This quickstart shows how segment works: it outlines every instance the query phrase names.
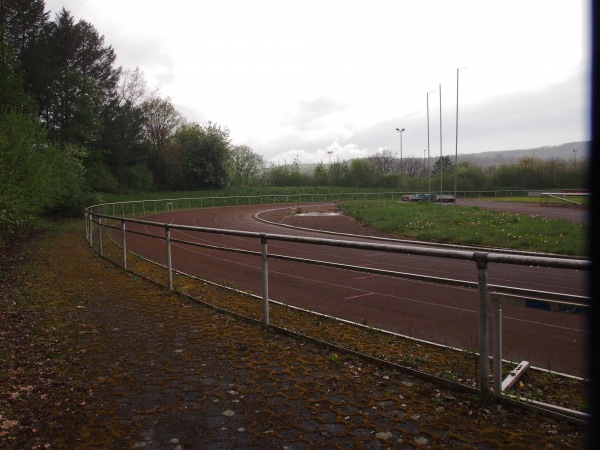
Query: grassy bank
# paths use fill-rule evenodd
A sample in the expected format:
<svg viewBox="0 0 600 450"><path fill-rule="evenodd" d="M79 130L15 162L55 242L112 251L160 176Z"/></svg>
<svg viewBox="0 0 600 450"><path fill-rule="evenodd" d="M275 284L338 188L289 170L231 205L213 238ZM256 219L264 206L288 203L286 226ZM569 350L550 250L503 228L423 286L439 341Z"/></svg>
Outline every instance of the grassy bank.
<svg viewBox="0 0 600 450"><path fill-rule="evenodd" d="M512 202L537 204L567 205L568 202L557 198L549 197L530 196L506 197L499 196L497 197L480 197L479 200L486 200L504 202ZM555 195L571 202L575 202L581 205L589 205L589 196L561 196L560 192Z"/></svg>
<svg viewBox="0 0 600 450"><path fill-rule="evenodd" d="M587 227L582 224L577 224L565 221L498 212L475 207L463 207L459 208L447 207L429 203L401 203L391 200L346 202L341 206L345 212L372 228L397 235L415 239L439 242L515 249L576 256L585 256L587 252Z"/></svg>

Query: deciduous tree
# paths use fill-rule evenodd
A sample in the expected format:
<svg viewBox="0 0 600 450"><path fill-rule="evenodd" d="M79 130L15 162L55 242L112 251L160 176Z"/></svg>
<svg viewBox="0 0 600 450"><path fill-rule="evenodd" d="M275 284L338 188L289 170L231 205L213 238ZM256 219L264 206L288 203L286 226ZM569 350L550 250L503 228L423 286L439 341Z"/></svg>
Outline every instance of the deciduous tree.
<svg viewBox="0 0 600 450"><path fill-rule="evenodd" d="M265 162L263 157L253 152L251 148L245 145L238 146L234 146L231 151L231 166L232 183L243 185L248 185L252 179L256 178L265 167Z"/></svg>
<svg viewBox="0 0 600 450"><path fill-rule="evenodd" d="M230 160L230 145L229 130L209 121L201 125L196 123L182 125L175 134L174 139L181 149L183 165L183 173L188 189L207 188L223 188L227 182L227 171Z"/></svg>

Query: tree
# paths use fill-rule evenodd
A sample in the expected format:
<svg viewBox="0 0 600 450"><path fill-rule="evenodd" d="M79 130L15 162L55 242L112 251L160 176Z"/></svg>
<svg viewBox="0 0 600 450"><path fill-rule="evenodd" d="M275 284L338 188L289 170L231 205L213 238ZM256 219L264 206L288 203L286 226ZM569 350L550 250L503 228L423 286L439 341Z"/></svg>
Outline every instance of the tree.
<svg viewBox="0 0 600 450"><path fill-rule="evenodd" d="M111 116L105 118L103 125L103 131L98 145L104 152L106 163L121 185L128 186L132 175L128 170L134 166L143 165L148 167L148 155L143 144L143 131L144 117L140 107L135 107L129 100L121 105L114 105Z"/></svg>
<svg viewBox="0 0 600 450"><path fill-rule="evenodd" d="M44 12L44 0L0 0L0 31L2 34L2 41L8 46L13 48L19 60L23 61L26 51L33 46L43 32L48 20L48 13Z"/></svg>
<svg viewBox="0 0 600 450"><path fill-rule="evenodd" d="M121 71L116 90L117 105L122 106L128 103L134 107L140 106L146 96L147 84L143 74L137 66L135 70L127 69Z"/></svg>
<svg viewBox="0 0 600 450"><path fill-rule="evenodd" d="M439 158L436 160L432 168L432 174L437 174L441 172L439 171L446 172L451 172L454 167L454 163L453 159L449 156L443 156L441 159Z"/></svg>
<svg viewBox="0 0 600 450"><path fill-rule="evenodd" d="M315 168L313 174L314 179L317 186L325 186L329 184L329 176L328 169L323 162L319 162Z"/></svg>
<svg viewBox="0 0 600 450"><path fill-rule="evenodd" d="M335 186L342 186L344 182L348 176L349 170L348 164L344 161L340 161L339 158L336 161L329 165L329 169L328 171L330 182Z"/></svg>
<svg viewBox="0 0 600 450"><path fill-rule="evenodd" d="M457 172L457 187L461 190L467 191L471 190L484 189L485 187L486 177L481 167L469 162L460 162L455 169Z"/></svg>
<svg viewBox="0 0 600 450"><path fill-rule="evenodd" d="M405 158L403 161L403 174L410 178L416 177L420 175L423 171L423 160L420 158ZM425 170L426 173L426 167Z"/></svg>
<svg viewBox="0 0 600 450"><path fill-rule="evenodd" d="M61 149L51 144L46 137L46 131L36 118L11 110L0 110L0 196L0 244L2 239L25 228L35 221L38 216L49 211L58 211L69 214L80 214L87 201L91 201L85 188L84 170L82 161L85 155L80 149L70 146Z"/></svg>
<svg viewBox="0 0 600 450"><path fill-rule="evenodd" d="M165 98L161 97L158 89L155 89L146 100L142 102L141 107L144 117L143 132L145 141L153 151L158 152L163 148L178 127L183 121L181 116L175 108L169 97Z"/></svg>
<svg viewBox="0 0 600 450"><path fill-rule="evenodd" d="M70 13L63 8L57 15L56 20L48 25L46 33L36 43L37 57L32 57L32 65L28 70L28 86L37 101L40 117L50 131L50 137L63 143L71 143L85 145L98 140L102 129L103 118L111 105L115 100L115 89L120 69L113 67L116 57L112 47L104 45L104 39L89 22L81 20L76 23Z"/></svg>
<svg viewBox="0 0 600 450"><path fill-rule="evenodd" d="M23 79L18 73L18 61L11 48L2 41L0 41L0 109L6 108L25 113L32 113L35 109L35 104L31 98L25 93L23 85Z"/></svg>
<svg viewBox="0 0 600 450"><path fill-rule="evenodd" d="M263 157L253 152L251 148L244 145L232 147L231 154L231 163L230 165L232 177L232 182L238 184L247 186L252 179L256 178L265 167L265 162Z"/></svg>
<svg viewBox="0 0 600 450"><path fill-rule="evenodd" d="M170 139L172 138L178 126L182 125L183 119L172 103L170 98L162 98L157 88L140 104L143 119L141 128L142 134L142 140L147 152L148 165L152 171L156 182L163 188L167 188L170 183L166 175L166 170L167 160L171 163L173 163L172 155L167 154Z"/></svg>
<svg viewBox="0 0 600 450"><path fill-rule="evenodd" d="M180 146L183 165L183 173L186 185L188 189L207 188L223 188L227 182L227 170L230 160L230 145L229 130L209 121L201 125L195 123L182 125L174 135L174 141Z"/></svg>
<svg viewBox="0 0 600 450"><path fill-rule="evenodd" d="M355 187L373 187L376 185L377 173L377 169L372 160L366 159L354 159L350 164L349 172L347 176L349 185Z"/></svg>
<svg viewBox="0 0 600 450"><path fill-rule="evenodd" d="M380 151L370 158L369 159L376 168L379 175L386 175L390 173L395 169L396 163L396 156L390 149L386 148Z"/></svg>

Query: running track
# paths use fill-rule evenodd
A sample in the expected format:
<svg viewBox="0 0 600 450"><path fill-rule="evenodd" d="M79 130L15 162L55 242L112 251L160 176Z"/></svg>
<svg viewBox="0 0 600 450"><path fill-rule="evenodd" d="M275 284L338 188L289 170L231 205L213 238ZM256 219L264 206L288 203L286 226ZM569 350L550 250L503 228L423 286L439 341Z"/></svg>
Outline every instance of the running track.
<svg viewBox="0 0 600 450"><path fill-rule="evenodd" d="M282 261L270 258L269 263L269 298L275 300L421 339L474 351L478 350L478 328L477 293L472 290ZM588 340L587 321L585 317L521 308L503 306L503 357L515 361L528 360L533 366L579 376L587 376L586 345ZM473 262L321 246L269 241L268 254L282 254L354 265L477 282L477 269ZM235 283L238 289L261 294L261 258L257 257L175 244L172 250L173 268L218 282ZM332 239L331 235L288 228L258 221L255 214L266 209L291 207L286 204L209 208L152 217L147 219L178 224L278 234L297 235ZM564 270L490 264L488 271L488 283L580 295L587 294L586 273ZM174 231L172 238L261 252L258 239ZM164 242L128 233L128 249L162 263L165 259ZM147 228L148 232L164 237L164 228ZM533 206L541 215L558 208ZM368 240L364 238L339 237L345 240ZM486 207L493 207L492 202L486 202Z"/></svg>

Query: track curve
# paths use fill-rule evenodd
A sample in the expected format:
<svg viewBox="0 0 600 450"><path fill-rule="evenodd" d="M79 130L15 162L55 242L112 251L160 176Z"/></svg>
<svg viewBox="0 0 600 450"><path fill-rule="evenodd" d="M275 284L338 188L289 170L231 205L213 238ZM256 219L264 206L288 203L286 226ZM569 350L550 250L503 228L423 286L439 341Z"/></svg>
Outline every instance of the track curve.
<svg viewBox="0 0 600 450"><path fill-rule="evenodd" d="M477 293L472 290L408 280L269 259L269 295L271 299L421 339L473 351L477 351L478 327ZM585 346L588 336L587 323L583 317L506 306L503 311L504 357L516 361L527 360L537 367L579 376L587 375ZM415 255L383 254L350 249L272 241L268 245L269 254L278 254L470 281L477 281L476 264L466 261L452 261ZM234 281L238 289L261 293L261 261L259 257L175 244L172 250L173 268L227 285ZM198 210L158 215L147 219L185 225L268 233L333 238L321 232L290 228L257 220L255 216L258 212L272 208L290 208L289 204L205 208ZM487 275L489 283L586 296L587 286L585 273L556 269L547 269L513 266L491 265ZM260 252L260 243L255 239L209 234L172 231L173 238ZM133 234L128 236L128 249L156 261L165 263L164 243ZM343 240L368 240L368 237L354 236Z"/></svg>

